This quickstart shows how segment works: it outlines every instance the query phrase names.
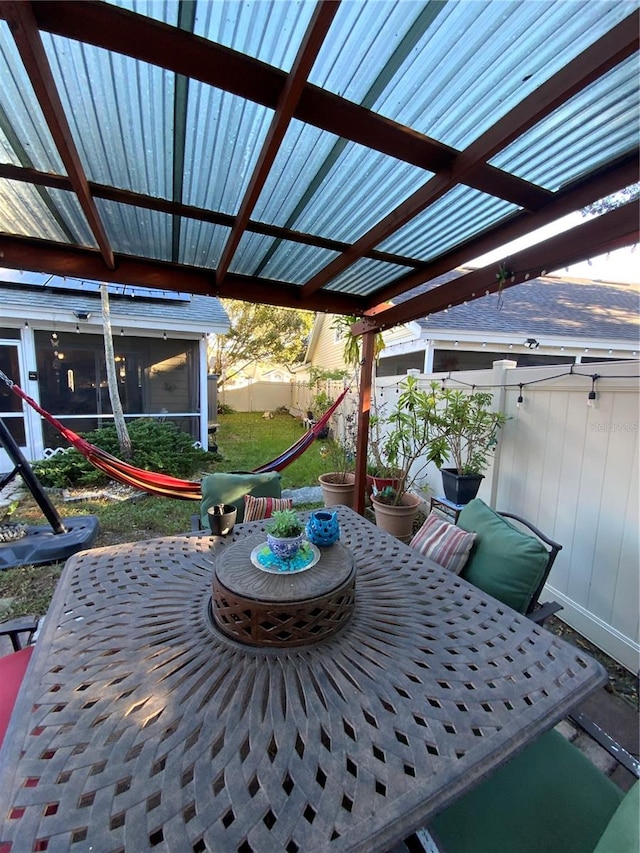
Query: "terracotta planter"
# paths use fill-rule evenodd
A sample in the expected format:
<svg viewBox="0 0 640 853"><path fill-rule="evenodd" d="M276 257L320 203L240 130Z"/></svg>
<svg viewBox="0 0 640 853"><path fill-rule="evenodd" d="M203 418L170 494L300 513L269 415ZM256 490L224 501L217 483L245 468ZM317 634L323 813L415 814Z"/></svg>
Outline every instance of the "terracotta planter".
<svg viewBox="0 0 640 853"><path fill-rule="evenodd" d="M318 479L322 488L324 504L327 507L342 504L353 508L354 504L355 484L355 474L351 473L341 475L334 472L320 475Z"/></svg>
<svg viewBox="0 0 640 853"><path fill-rule="evenodd" d="M411 492L407 492L403 495L399 504L395 506L381 502L375 495L371 498L376 520L376 525L400 539L407 540L411 538L414 523L417 513L422 501L419 496Z"/></svg>
<svg viewBox="0 0 640 853"><path fill-rule="evenodd" d="M366 475L367 489L367 494L369 499L373 493L374 485L377 492L381 492L385 487L389 486L393 488L397 488L400 481L398 478L376 476L374 475Z"/></svg>

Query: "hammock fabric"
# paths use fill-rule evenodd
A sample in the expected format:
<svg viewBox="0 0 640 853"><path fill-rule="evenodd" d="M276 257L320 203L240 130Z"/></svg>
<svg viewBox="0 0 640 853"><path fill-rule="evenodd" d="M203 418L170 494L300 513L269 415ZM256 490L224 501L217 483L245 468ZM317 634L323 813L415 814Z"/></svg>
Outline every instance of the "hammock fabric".
<svg viewBox="0 0 640 853"><path fill-rule="evenodd" d="M95 467L113 479L142 491L161 496L185 500L201 500L201 485L199 481L184 480L167 475L148 471L131 465L119 459L91 443L63 425L59 420L45 410L0 370L0 376L14 393L32 407L56 429L74 447ZM345 389L324 415L287 450L270 462L256 469L251 473L263 473L282 470L304 452L327 424L330 418L349 390Z"/></svg>

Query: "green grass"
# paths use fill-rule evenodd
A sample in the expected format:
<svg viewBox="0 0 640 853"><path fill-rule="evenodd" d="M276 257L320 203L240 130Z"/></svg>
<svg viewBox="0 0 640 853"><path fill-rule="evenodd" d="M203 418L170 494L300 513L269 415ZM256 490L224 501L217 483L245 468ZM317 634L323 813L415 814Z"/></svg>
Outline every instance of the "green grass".
<svg viewBox="0 0 640 853"><path fill-rule="evenodd" d="M191 530L191 516L198 512L198 503L150 496L142 493L136 499L124 501L96 500L65 502L59 494L51 493L51 500L62 517L86 514L99 516L100 532L94 547L98 547L183 533ZM302 423L288 415L274 415L274 419L263 419L261 413L238 413L219 417L220 426L216 437L221 458L211 470L226 471L248 471L268 462L293 444L303 433ZM24 566L0 572L0 619L34 613L45 613L63 567L62 563L41 566ZM326 470L326 462L320 459L319 450L322 443L316 441L293 463L282 472L282 488L295 488L318 484L317 477ZM31 524L47 524L37 503L30 496L21 501L11 520Z"/></svg>
<svg viewBox="0 0 640 853"><path fill-rule="evenodd" d="M215 469L221 471L250 471L270 461L292 445L304 432L301 422L287 414L274 414L273 419L264 419L261 413L235 413L227 415L220 415L218 421L220 425L216 437L220 453L223 458ZM318 476L327 470L327 463L320 458L319 449L322 445L322 441L314 441L304 454L282 471L282 488L299 488L305 486L318 485Z"/></svg>

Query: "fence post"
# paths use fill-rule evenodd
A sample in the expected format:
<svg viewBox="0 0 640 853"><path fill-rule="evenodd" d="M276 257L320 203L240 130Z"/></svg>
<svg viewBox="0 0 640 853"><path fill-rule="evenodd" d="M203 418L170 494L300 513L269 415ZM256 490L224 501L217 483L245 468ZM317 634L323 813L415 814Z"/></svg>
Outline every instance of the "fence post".
<svg viewBox="0 0 640 853"><path fill-rule="evenodd" d="M508 370L517 367L517 362L513 360L505 359L494 362L492 366L492 377L491 382L493 393L493 400L492 407L493 411L505 411L506 403L506 389L505 384L506 374ZM498 440L491 472L490 497L490 505L495 509L499 476L501 452L501 441Z"/></svg>

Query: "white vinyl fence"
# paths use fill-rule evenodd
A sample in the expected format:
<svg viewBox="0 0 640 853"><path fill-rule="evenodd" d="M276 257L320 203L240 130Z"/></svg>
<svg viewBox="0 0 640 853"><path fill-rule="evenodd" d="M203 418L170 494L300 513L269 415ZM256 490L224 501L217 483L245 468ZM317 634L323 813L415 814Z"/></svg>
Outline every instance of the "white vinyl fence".
<svg viewBox="0 0 640 853"><path fill-rule="evenodd" d="M626 362L552 366L541 368L516 368L512 362L496 362L493 370L419 376L420 383L446 380L447 387L492 389L495 405L510 416L501 433L494 464L483 482L479 496L496 509L512 512L525 517L562 545L547 586L546 598L553 598L565 607L558 616L630 670L637 672L640 655L639 616L640 603L639 480L638 428L639 420L639 362ZM394 403L402 377L387 377L376 381L377 404ZM432 465L425 483L431 494L442 494L440 474ZM587 399L593 383L596 401ZM521 392L524 403L516 405Z"/></svg>

